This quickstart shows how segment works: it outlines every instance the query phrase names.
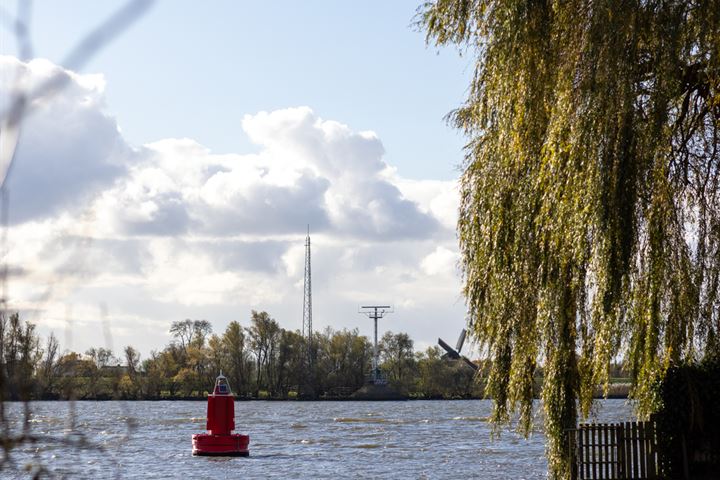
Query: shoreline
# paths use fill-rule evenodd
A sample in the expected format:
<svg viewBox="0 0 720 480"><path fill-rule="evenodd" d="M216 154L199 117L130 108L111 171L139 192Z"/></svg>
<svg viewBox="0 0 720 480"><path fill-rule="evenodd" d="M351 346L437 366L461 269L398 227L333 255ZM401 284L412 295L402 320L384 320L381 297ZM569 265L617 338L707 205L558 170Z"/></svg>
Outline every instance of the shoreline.
<svg viewBox="0 0 720 480"><path fill-rule="evenodd" d="M430 401L437 402L446 401L450 402L474 400L493 400L490 398L480 397L458 398L430 398L410 397L399 399L368 399L346 398L321 398L311 399L289 398L240 398L236 397L235 402L255 402L259 401L272 402L379 402L398 401L402 402L411 401ZM207 402L207 396L202 397L181 397L129 399L127 398L95 398L69 399L52 398L46 399L12 400L5 400L6 403L22 403L26 401L33 402L105 402L114 401L137 402L159 402L164 401L173 402L188 401ZM597 395L593 396L593 400L600 400L605 399L620 400L629 398L627 394L611 394L607 396ZM541 400L538 396L534 400Z"/></svg>

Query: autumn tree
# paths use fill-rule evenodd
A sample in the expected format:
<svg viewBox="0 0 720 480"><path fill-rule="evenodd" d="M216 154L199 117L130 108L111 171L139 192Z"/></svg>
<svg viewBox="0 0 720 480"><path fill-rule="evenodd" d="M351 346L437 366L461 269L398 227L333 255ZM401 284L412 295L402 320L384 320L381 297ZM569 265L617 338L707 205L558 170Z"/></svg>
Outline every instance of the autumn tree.
<svg viewBox="0 0 720 480"><path fill-rule="evenodd" d="M7 399L29 399L35 387L35 368L41 355L38 338L34 324L22 321L18 312L9 313L3 310L0 314L0 401Z"/></svg>
<svg viewBox="0 0 720 480"><path fill-rule="evenodd" d="M150 357L141 362L141 369L144 374L141 384L141 394L147 398L160 398L163 390L165 379L161 357L163 355L151 350Z"/></svg>
<svg viewBox="0 0 720 480"><path fill-rule="evenodd" d="M138 372L139 367L140 363L140 354L136 349L131 346L126 346L124 350L125 362L127 367L127 371L130 377L134 379Z"/></svg>
<svg viewBox="0 0 720 480"><path fill-rule="evenodd" d="M87 379L87 395L93 398L109 395L111 388L107 388L110 382L102 380L106 375L105 369L109 366L114 365L118 363L111 350L101 347L97 348L93 347L84 352L88 361L81 363L83 376Z"/></svg>
<svg viewBox="0 0 720 480"><path fill-rule="evenodd" d="M205 342L208 337L212 332L212 326L210 322L206 320L195 320L192 324L192 337L191 344L196 347L201 348L205 346Z"/></svg>
<svg viewBox="0 0 720 480"><path fill-rule="evenodd" d="M576 399L584 416L588 413L595 385L607 386L609 365L619 353L627 357L641 416L658 408L651 387L671 364L696 359L718 349L720 249L720 166L718 125L720 114L720 0L608 0L598 1L436 0L422 6L418 19L432 45L457 45L474 59L475 67L466 102L450 115L451 122L469 137L461 184L461 202L458 227L466 296L473 334L493 360L486 388L494 400L493 422L508 423L511 410L519 409L521 429L528 434L532 423L532 381L539 362L543 367L542 399L551 478L568 477L568 444L563 430L576 426Z"/></svg>
<svg viewBox="0 0 720 480"><path fill-rule="evenodd" d="M379 345L381 364L382 369L387 373L390 381L406 392L411 388L410 382L413 377L415 372L414 343L407 333L393 333L389 331L383 335Z"/></svg>
<svg viewBox="0 0 720 480"><path fill-rule="evenodd" d="M148 366L157 377L161 394L163 390L167 390L170 396L173 397L179 386L176 380L176 376L184 364L187 355L181 348L173 344L166 347L163 351L153 356L153 364Z"/></svg>
<svg viewBox="0 0 720 480"><path fill-rule="evenodd" d="M37 373L39 382L41 398L52 396L55 388L57 379L59 375L58 360L59 350L59 342L52 331L46 340L42 354Z"/></svg>
<svg viewBox="0 0 720 480"><path fill-rule="evenodd" d="M126 346L124 352L126 367L126 371L121 377L119 385L119 389L123 398L136 398L140 390L140 377L139 373L140 363L140 355L138 351L131 346Z"/></svg>
<svg viewBox="0 0 720 480"><path fill-rule="evenodd" d="M278 337L280 333L280 325L266 312L258 312L254 310L251 313L251 326L248 330L249 340L249 344L256 361L256 376L255 395L258 396L261 386L268 386L273 384L275 373L275 357Z"/></svg>
<svg viewBox="0 0 720 480"><path fill-rule="evenodd" d="M207 337L212 331L212 327L209 321L205 320L194 320L187 319L180 321L176 321L171 324L170 332L179 344L180 349L186 354L189 347L193 346L198 347L203 347Z"/></svg>
<svg viewBox="0 0 720 480"><path fill-rule="evenodd" d="M316 333L316 344L318 348L316 368L321 387L327 391L332 391L339 389L354 391L364 384L366 374L371 368L370 364L372 356L372 346L367 337L359 335L359 329L334 331L328 327L323 333Z"/></svg>
<svg viewBox="0 0 720 480"><path fill-rule="evenodd" d="M192 340L193 334L193 321L189 319L186 319L181 321L176 321L172 323L169 331L179 344L180 349L185 353Z"/></svg>
<svg viewBox="0 0 720 480"><path fill-rule="evenodd" d="M222 345L227 354L227 375L231 385L235 392L242 396L246 395L250 375L251 365L246 347L246 339L244 331L241 325L236 321L232 321L227 327L222 337Z"/></svg>
<svg viewBox="0 0 720 480"><path fill-rule="evenodd" d="M303 375L307 367L306 360L307 349L305 340L299 331L294 332L289 330L281 329L279 336L278 335L277 360L275 382L271 389L272 393L277 394L285 398L292 387L298 388L301 384L303 380Z"/></svg>

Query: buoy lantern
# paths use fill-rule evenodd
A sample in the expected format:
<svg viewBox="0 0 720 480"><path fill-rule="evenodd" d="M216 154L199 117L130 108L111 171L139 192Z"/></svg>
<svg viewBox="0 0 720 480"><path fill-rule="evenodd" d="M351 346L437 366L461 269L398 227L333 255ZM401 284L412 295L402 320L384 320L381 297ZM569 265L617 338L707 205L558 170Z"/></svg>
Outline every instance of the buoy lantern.
<svg viewBox="0 0 720 480"><path fill-rule="evenodd" d="M234 414L234 398L226 378L220 373L216 380L214 389L212 394L208 396L206 434L192 434L192 455L213 456L249 456L249 436L231 433L235 429Z"/></svg>

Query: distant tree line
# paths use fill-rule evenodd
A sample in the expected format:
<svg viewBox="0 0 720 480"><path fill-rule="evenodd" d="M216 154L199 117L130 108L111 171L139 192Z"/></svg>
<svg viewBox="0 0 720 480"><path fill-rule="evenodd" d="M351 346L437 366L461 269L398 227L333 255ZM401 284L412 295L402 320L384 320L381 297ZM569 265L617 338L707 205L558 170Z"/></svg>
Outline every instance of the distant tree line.
<svg viewBox="0 0 720 480"><path fill-rule="evenodd" d="M213 333L210 321L189 319L173 322L169 330L173 338L167 346L143 359L135 348L127 346L118 354L106 348L90 348L83 354L71 351L61 352L56 337L51 333L43 342L32 323L22 322L18 313L0 316L0 400L49 399L160 399L203 398L212 387L220 371L227 376L236 397L248 399L285 399L306 396L313 398L344 398L362 386L371 367L372 343L356 329L334 330L330 328L314 333L311 350L299 331L286 330L266 312L252 311L248 327L232 321L222 333ZM447 361L438 347L431 347L423 352L415 352L413 340L405 333L386 332L379 343L380 365L390 384L413 398L474 398L482 395L473 371L461 362Z"/></svg>

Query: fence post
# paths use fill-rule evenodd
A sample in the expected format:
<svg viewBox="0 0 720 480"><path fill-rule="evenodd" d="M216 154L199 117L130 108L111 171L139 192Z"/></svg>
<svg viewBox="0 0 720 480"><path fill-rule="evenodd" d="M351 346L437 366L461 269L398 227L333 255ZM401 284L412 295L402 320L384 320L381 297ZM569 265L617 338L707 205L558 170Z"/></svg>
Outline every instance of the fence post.
<svg viewBox="0 0 720 480"><path fill-rule="evenodd" d="M651 420L648 424L647 436L648 464L648 477L652 479L657 479L657 461L656 457L657 453L656 442L655 421L651 419Z"/></svg>
<svg viewBox="0 0 720 480"><path fill-rule="evenodd" d="M566 430L568 445L568 453L569 457L568 459L570 467L570 476L571 480L577 480L577 452L576 439L575 434L576 430L572 429Z"/></svg>

